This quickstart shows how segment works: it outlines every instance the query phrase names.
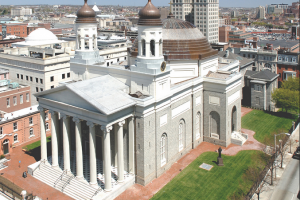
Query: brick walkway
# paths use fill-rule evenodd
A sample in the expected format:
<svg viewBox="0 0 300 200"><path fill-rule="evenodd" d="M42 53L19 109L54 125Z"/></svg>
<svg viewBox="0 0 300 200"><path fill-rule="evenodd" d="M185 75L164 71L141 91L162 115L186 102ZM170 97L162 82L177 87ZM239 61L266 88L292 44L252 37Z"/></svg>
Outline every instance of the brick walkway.
<svg viewBox="0 0 300 200"><path fill-rule="evenodd" d="M241 117L242 117L252 111L254 109L243 107L241 109Z"/></svg>
<svg viewBox="0 0 300 200"><path fill-rule="evenodd" d="M33 194L38 196L45 200L49 199L50 200L54 199L57 200L69 200L73 199L55 189L38 180L34 178L30 175L27 176L27 178L23 178L22 175L24 171L27 171L27 166L36 162L36 160L31 156L22 151L22 147L27 145L26 143L13 149L13 151L10 155L11 161L8 162L8 167L0 171L0 173L3 173L2 176L8 179L20 187L24 189L29 193L33 193ZM38 139L34 140L36 141L30 141L29 144L33 142L40 140ZM21 165L19 169L19 161L21 161Z"/></svg>

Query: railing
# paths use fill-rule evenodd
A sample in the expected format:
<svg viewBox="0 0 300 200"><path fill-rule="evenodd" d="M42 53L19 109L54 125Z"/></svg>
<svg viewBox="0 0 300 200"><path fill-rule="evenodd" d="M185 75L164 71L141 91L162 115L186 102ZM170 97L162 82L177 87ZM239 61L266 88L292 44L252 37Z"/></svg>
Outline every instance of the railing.
<svg viewBox="0 0 300 200"><path fill-rule="evenodd" d="M62 193L65 188L67 184L69 184L72 179L74 179L75 176L74 175L70 175L70 176L63 186L62 186L61 191Z"/></svg>
<svg viewBox="0 0 300 200"><path fill-rule="evenodd" d="M64 170L58 179L55 181L54 186L54 188L59 181L60 180L62 180L64 174L67 173L67 170Z"/></svg>
<svg viewBox="0 0 300 200"><path fill-rule="evenodd" d="M102 191L101 185L96 191L91 198L91 200L92 200L94 196L95 196L101 191Z"/></svg>

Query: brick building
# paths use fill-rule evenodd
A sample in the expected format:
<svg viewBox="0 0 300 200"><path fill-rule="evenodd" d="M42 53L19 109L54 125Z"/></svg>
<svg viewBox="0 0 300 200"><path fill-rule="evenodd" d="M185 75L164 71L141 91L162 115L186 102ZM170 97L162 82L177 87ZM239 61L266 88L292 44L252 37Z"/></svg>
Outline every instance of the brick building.
<svg viewBox="0 0 300 200"><path fill-rule="evenodd" d="M300 53L298 52L291 52L290 50L282 49L278 51L278 57L277 72L279 75L279 80L278 78L279 84L280 87L282 81L286 80L290 77L300 77L299 60L300 62Z"/></svg>
<svg viewBox="0 0 300 200"><path fill-rule="evenodd" d="M51 26L51 24L49 23L39 23L37 24L32 24L27 26L27 31L28 35L35 30L39 28L44 28L48 30L50 30Z"/></svg>
<svg viewBox="0 0 300 200"><path fill-rule="evenodd" d="M5 113L7 114L0 113L0 155L4 154L8 154L12 152L14 147L21 145L26 142L36 139L40 137L40 113L37 108L37 105L32 107L28 107L11 113ZM51 122L50 115L46 111L45 124L46 135L49 136L51 135Z"/></svg>
<svg viewBox="0 0 300 200"><path fill-rule="evenodd" d="M19 83L12 83L11 84L9 80L0 80L0 85L4 86L0 87L0 111L8 113L12 112L31 106L30 86L20 85L17 84Z"/></svg>
<svg viewBox="0 0 300 200"><path fill-rule="evenodd" d="M10 35L14 35L22 38L27 37L27 24L23 23L8 23L2 24L4 23L0 24L0 31L1 29L3 39Z"/></svg>

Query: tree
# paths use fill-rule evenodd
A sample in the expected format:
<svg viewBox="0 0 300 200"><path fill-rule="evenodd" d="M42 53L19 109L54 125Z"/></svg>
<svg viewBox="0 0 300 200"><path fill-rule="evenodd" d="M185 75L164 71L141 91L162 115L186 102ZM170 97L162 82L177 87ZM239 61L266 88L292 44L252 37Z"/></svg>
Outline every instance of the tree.
<svg viewBox="0 0 300 200"><path fill-rule="evenodd" d="M290 78L282 83L282 87L275 90L272 94L272 98L276 105L276 107L278 107L286 110L286 112L289 110L299 111L299 93L300 89L299 82L299 78L294 78L290 77Z"/></svg>

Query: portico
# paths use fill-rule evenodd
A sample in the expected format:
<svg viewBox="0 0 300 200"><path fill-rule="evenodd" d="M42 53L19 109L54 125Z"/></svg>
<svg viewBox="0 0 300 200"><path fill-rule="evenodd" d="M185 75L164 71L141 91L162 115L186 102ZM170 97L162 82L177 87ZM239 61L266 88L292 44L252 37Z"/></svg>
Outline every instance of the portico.
<svg viewBox="0 0 300 200"><path fill-rule="evenodd" d="M99 87L90 88L90 92L86 84L82 85L82 82L78 82L39 93L38 97L39 103L39 109L41 116L41 161L48 160L47 148L45 126L45 111L48 110L51 115L52 136L51 141L52 152L51 153L51 164L54 169L61 169L68 174L76 174L76 179L88 181L91 186L98 188L98 180L104 178L105 191L111 191L112 187L112 175L116 177L118 184L123 184L125 173L134 173L134 124L134 118L132 113L132 107L135 103L130 99L122 103L112 104L115 106L127 106L127 112L116 113L112 110L108 111L110 109L103 104L112 101L109 96L107 100L103 97L100 102L95 95L91 96L88 94L94 94L94 89L99 91ZM102 86L108 84L113 86L108 90L113 91L120 87L125 87L109 76L106 76L88 80L91 84L103 82ZM63 92L66 94L65 101L73 99L72 104L58 100L56 94ZM84 169L83 162L84 156L88 161L89 169L85 169L88 170L89 178L84 176ZM76 170L72 172L71 163L72 161L71 154L75 154L76 164ZM59 166L59 157L63 157L63 166ZM97 172L97 161L99 159L101 166ZM84 90L86 99L82 99L83 92ZM112 166L117 171L112 173ZM94 106L87 108L93 102ZM77 108L76 104L82 105ZM102 109L100 113L99 108Z"/></svg>

